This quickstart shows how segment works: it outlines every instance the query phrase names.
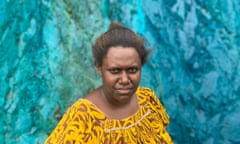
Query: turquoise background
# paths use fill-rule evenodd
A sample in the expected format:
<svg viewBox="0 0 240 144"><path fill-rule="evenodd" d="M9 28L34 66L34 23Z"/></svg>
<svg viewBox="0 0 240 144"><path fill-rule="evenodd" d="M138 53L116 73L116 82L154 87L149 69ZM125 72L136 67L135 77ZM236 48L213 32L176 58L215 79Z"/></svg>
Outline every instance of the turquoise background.
<svg viewBox="0 0 240 144"><path fill-rule="evenodd" d="M234 0L118 0L91 0L87 1L81 0L0 0L0 126L0 143L15 144L13 143L24 144L42 143L58 122L62 115L72 103L101 84L101 80L94 69L91 48L97 36L106 31L111 21L116 21L133 30L144 38L152 52L143 70L141 85L147 86L153 89L164 105L171 119L168 129L176 144L236 144L240 143L240 50L240 0Z"/></svg>

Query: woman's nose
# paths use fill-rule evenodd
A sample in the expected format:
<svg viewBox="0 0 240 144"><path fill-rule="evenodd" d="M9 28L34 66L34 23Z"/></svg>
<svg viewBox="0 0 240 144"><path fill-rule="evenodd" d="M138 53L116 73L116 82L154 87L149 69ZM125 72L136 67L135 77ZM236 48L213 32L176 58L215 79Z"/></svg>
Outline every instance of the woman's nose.
<svg viewBox="0 0 240 144"><path fill-rule="evenodd" d="M130 81L128 76L126 72L122 72L120 80L121 85L122 84L129 84L129 80Z"/></svg>

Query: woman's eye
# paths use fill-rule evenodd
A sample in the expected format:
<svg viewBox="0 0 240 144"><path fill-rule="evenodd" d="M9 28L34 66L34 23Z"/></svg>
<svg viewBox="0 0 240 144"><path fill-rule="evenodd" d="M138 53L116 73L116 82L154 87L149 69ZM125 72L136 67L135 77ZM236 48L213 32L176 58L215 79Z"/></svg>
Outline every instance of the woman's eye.
<svg viewBox="0 0 240 144"><path fill-rule="evenodd" d="M120 69L116 68L111 69L109 70L112 74L116 74L120 72Z"/></svg>
<svg viewBox="0 0 240 144"><path fill-rule="evenodd" d="M134 68L129 68L128 71L130 73L136 73L138 69L133 67Z"/></svg>

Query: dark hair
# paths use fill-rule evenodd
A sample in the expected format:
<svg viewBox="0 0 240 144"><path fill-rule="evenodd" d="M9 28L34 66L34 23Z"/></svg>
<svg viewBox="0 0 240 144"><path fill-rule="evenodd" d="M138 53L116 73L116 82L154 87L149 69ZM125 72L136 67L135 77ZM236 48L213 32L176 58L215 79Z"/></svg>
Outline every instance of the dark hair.
<svg viewBox="0 0 240 144"><path fill-rule="evenodd" d="M97 38L96 42L93 47L93 53L95 64L102 66L102 62L104 57L107 53L109 48L115 46L131 47L135 48L139 55L141 60L141 64L143 65L146 61L148 53L147 49L146 51L144 40L141 37L137 36L134 32L127 28L126 28L115 22L112 22L107 32L104 33Z"/></svg>

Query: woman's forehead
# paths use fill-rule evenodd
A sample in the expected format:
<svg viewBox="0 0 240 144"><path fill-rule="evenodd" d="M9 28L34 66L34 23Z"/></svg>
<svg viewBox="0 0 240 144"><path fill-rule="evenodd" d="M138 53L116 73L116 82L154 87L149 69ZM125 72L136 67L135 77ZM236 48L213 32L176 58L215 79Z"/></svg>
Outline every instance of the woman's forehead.
<svg viewBox="0 0 240 144"><path fill-rule="evenodd" d="M133 64L137 65L142 62L141 61L139 56L137 52L134 48L130 47L123 47L120 46L116 47L111 47L108 51L104 59L104 62L109 65L129 65L129 64L133 65Z"/></svg>

